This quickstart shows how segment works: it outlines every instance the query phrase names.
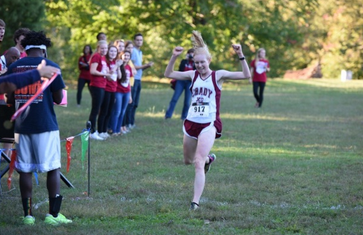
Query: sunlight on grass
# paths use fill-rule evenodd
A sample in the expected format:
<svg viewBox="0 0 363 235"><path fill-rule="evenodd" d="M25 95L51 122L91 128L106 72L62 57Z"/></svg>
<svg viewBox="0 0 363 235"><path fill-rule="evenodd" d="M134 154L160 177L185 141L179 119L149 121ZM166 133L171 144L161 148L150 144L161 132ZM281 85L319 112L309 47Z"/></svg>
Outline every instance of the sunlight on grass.
<svg viewBox="0 0 363 235"><path fill-rule="evenodd" d="M307 84L318 87L335 88L363 88L363 81L361 80L354 80L342 82L341 80L337 79L318 79L298 80L291 80L285 79L288 81L292 83L303 84ZM281 79L276 79L277 81L281 81Z"/></svg>
<svg viewBox="0 0 363 235"><path fill-rule="evenodd" d="M254 156L263 157L267 156L273 158L279 158L283 157L292 158L301 158L332 157L336 157L337 155L336 151L346 151L346 155L351 151L355 151L357 147L355 146L349 146L343 147L335 145L321 144L308 144L294 145L290 143L279 143L279 146L263 145L255 146L251 146L250 144L242 142L240 147L235 146L228 143L224 144L226 142L231 142L226 140L223 144L217 144L214 150L217 154L221 154L224 156L236 157L237 156L249 157Z"/></svg>
<svg viewBox="0 0 363 235"><path fill-rule="evenodd" d="M324 148L333 150L338 148L338 146L334 145L325 145L317 144L314 144L310 145L304 145L305 148Z"/></svg>
<svg viewBox="0 0 363 235"><path fill-rule="evenodd" d="M260 155L261 153L264 155L273 155L276 157L275 155L281 155L288 156L286 155L295 156L302 156L306 154L304 151L290 150L292 149L282 148L272 147L270 148L265 146L257 147L243 147L243 152L241 152L241 148L235 147L220 147L220 146L216 149L218 152L222 152L225 156L227 152L235 156L242 155L244 155L244 153L252 153L256 155Z"/></svg>
<svg viewBox="0 0 363 235"><path fill-rule="evenodd" d="M230 113L224 112L221 116L222 122L224 119L239 120L262 120L279 121L284 122L286 121L299 122L313 121L324 122L330 121L341 122L361 121L361 118L357 116L351 116L348 118L337 117L331 116L325 116L323 117L306 115L304 116L299 115L299 117L292 117L293 114L289 114L290 116L284 115L286 114L280 116L275 114L268 115L264 114L239 113ZM143 117L160 118L164 118L165 114L165 111L158 112L153 108L149 108L149 110L142 112L138 112L138 116ZM173 118L179 119L178 113ZM74 114L77 115L79 114Z"/></svg>
<svg viewBox="0 0 363 235"><path fill-rule="evenodd" d="M284 122L288 121L297 122L310 122L308 121L317 122L329 122L333 121L338 122L344 122L361 121L361 117L357 116L350 116L346 118L341 117L329 116L322 116L322 117L314 115L301 115L293 117L294 114L283 114L280 116L276 114L271 114L269 115L256 113L258 114L244 113L228 113L224 112L226 113L221 114L221 119L244 120L262 120L279 121Z"/></svg>
<svg viewBox="0 0 363 235"><path fill-rule="evenodd" d="M168 187L172 187L172 188L176 187L180 187L181 185L180 179L176 178L164 178L162 179L154 177L151 177L143 179L143 183L147 184L148 185L156 185L168 188Z"/></svg>
<svg viewBox="0 0 363 235"><path fill-rule="evenodd" d="M297 119L293 120L293 119L281 116L279 117L275 116L271 116L255 114L247 114L241 113L237 114L227 113L223 113L222 115L221 113L221 118L224 119L244 120L256 119L260 120L264 120L283 121L298 121Z"/></svg>
<svg viewBox="0 0 363 235"><path fill-rule="evenodd" d="M164 110L163 112L155 112L152 110L151 110L147 112L140 112L139 111L138 116L145 117L160 118L164 118L165 114Z"/></svg>
<svg viewBox="0 0 363 235"><path fill-rule="evenodd" d="M283 122L287 121L294 122L305 122L309 121L320 122L327 122L329 121L342 122L361 121L360 117L354 116L347 118L338 117L330 116L325 116L323 117L306 115L304 116L299 115L299 117L292 117L291 113L289 118L287 115L282 115L280 116L275 114L269 115L264 114L238 113L226 113L221 114L221 120L227 119L236 120L260 120L279 121ZM149 108L149 110L144 112L138 112L138 116L143 117L160 118L164 118L165 114L165 111L157 112L153 108ZM173 118L179 119L178 113Z"/></svg>

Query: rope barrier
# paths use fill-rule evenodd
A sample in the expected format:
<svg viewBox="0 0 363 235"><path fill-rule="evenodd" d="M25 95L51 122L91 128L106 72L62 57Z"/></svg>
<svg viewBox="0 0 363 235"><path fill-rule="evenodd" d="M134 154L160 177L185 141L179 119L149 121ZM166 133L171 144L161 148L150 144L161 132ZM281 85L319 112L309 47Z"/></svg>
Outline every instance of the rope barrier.
<svg viewBox="0 0 363 235"><path fill-rule="evenodd" d="M71 160L71 155L73 140L77 137L81 137L81 156L82 170L84 169L84 165L85 155L88 150L88 190L87 194L90 195L90 139L89 139L91 123L88 121L86 125L86 129L83 129L81 133L60 140L60 142L66 142L65 146L67 154L67 165L66 169L68 173L69 172ZM10 190L12 181L12 174L14 170L15 166L15 162L17 154L16 149L0 149L0 155L4 157L9 163L9 167L5 170L4 175L8 169L9 172L7 181L9 190ZM61 172L61 179L70 187L74 188L74 186L66 179ZM3 151L12 150L11 158L9 159ZM33 172L36 180L37 184L39 184L37 172Z"/></svg>

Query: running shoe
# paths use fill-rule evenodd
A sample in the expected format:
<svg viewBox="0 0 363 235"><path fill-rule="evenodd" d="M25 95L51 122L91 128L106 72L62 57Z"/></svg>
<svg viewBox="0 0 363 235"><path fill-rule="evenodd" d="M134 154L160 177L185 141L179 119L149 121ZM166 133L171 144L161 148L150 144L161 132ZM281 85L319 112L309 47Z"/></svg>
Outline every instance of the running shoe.
<svg viewBox="0 0 363 235"><path fill-rule="evenodd" d="M52 216L54 215L48 214L46 216L44 222L47 224L52 225L56 225L72 223L72 220L68 219L63 215L60 213L59 212L57 217Z"/></svg>
<svg viewBox="0 0 363 235"><path fill-rule="evenodd" d="M35 223L35 217L31 216L32 215L28 215L24 217L23 218L23 224L28 225L34 225Z"/></svg>
<svg viewBox="0 0 363 235"><path fill-rule="evenodd" d="M111 136L106 132L101 132L103 133L98 134L101 138L106 139Z"/></svg>
<svg viewBox="0 0 363 235"><path fill-rule="evenodd" d="M104 138L100 137L97 132L93 132L95 133L90 134L90 138L94 140L104 140Z"/></svg>
<svg viewBox="0 0 363 235"><path fill-rule="evenodd" d="M195 202L191 202L190 210L193 211L197 210L199 208L199 204Z"/></svg>
<svg viewBox="0 0 363 235"><path fill-rule="evenodd" d="M211 166L211 164L215 161L216 157L216 155L214 154L209 154L208 157L209 159L209 163L206 163L204 169L205 173L206 173L210 170Z"/></svg>

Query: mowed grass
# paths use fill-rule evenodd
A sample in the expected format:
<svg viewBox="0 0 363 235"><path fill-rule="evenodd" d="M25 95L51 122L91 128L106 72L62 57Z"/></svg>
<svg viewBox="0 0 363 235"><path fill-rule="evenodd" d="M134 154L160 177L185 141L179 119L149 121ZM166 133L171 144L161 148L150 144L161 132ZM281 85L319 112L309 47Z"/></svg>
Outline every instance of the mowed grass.
<svg viewBox="0 0 363 235"><path fill-rule="evenodd" d="M128 134L103 141L91 141L91 193L87 196L87 157L82 164L80 137L74 139L70 171L66 174L66 157L65 142L62 142L62 171L76 188L68 188L62 182L61 190L64 197L61 213L74 220L72 224L56 227L46 226L43 221L48 209L45 173L39 175L39 185L34 187L34 214L36 218L36 226L27 227L21 224L22 209L18 181L18 173L14 173L12 189L8 190L5 177L1 179L0 214L0 234L189 234L362 234L363 228L363 104L363 81L342 82L338 80L293 80L271 79L267 84L264 103L261 109L255 109L251 85L244 81L225 84L222 94L221 113L223 124L223 137L216 141L212 150L218 157L207 177L206 187L202 196L200 211L190 212L189 207L193 192L194 167L183 165L182 148L182 122L180 118L182 97L179 101L172 119L164 121L164 114L173 92L166 83L144 82L136 120L137 128ZM85 88L81 109L75 106L75 89L68 89L68 108L56 107L62 139L80 133L85 126L90 110L90 97ZM1 169L7 164L1 162Z"/></svg>

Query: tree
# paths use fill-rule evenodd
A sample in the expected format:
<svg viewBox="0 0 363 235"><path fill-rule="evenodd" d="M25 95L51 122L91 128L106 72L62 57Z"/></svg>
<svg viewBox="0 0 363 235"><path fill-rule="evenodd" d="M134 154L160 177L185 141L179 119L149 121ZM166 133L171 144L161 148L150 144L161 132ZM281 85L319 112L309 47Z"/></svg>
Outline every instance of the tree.
<svg viewBox="0 0 363 235"><path fill-rule="evenodd" d="M362 69L363 61L362 51L363 47L363 41L362 37L363 33L363 13L362 2L355 0L349 0L345 1L337 0L328 0L326 1L319 1L319 4L314 11L309 12L310 16L303 31L304 35L304 41L300 50L296 51L295 57L299 58L294 65L297 68L303 68L318 61L321 63L324 77L335 78L339 77L341 69L352 70L354 78L363 79Z"/></svg>
<svg viewBox="0 0 363 235"><path fill-rule="evenodd" d="M240 65L230 46L233 43L242 43L248 61L251 61L258 47L265 47L272 67L270 77L282 76L286 70L304 68L320 60L325 77L338 77L342 68L349 69L354 71L355 76L360 77L359 72L362 68L362 8L358 0L329 0L325 1L317 0L307 0L291 1L283 0L259 1L237 0L181 0L177 1L145 0L51 0L45 2L48 24L47 32L51 32L52 38L56 43L58 50L52 50L54 56L58 58L63 69L67 73L74 73L77 69L76 62L85 44L90 44L95 48L96 34L101 31L106 33L110 41L120 38L131 39L135 33L139 32L143 33L145 42L143 48L145 62L151 60L157 63L145 73L161 77L173 46L180 45L186 48L191 47L190 39L192 30L197 30L201 32L212 53L212 69L224 68L234 70Z"/></svg>
<svg viewBox="0 0 363 235"><path fill-rule="evenodd" d="M6 29L5 36L3 42L1 46L1 50L3 51L14 45L13 36L14 32L19 28L28 28L34 30L42 30L45 17L45 9L44 5L42 1L34 0L29 0L25 1L19 0L2 0L0 6L1 18L5 21L6 25Z"/></svg>

